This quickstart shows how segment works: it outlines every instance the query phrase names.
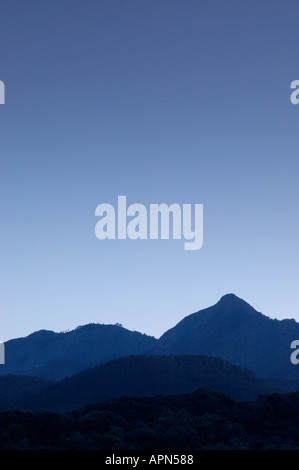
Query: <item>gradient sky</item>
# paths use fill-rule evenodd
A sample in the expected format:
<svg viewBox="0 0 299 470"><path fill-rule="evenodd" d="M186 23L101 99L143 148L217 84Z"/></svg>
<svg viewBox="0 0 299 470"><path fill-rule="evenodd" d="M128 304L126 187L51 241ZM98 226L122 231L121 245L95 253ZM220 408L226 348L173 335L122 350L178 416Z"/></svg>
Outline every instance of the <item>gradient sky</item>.
<svg viewBox="0 0 299 470"><path fill-rule="evenodd" d="M90 322L115 323L158 337L188 314L216 303L223 294L233 292L270 317L299 319L298 270L298 191L299 107L290 103L290 83L299 77L299 4L297 0L45 0L2 0L0 4L0 78L6 85L6 104L0 106L0 212L1 216L0 249L0 336L2 340L23 336L40 329L65 330ZM98 240L95 236L95 207L104 201L116 205L118 195L126 195L129 203L202 203L204 207L204 244L200 251L183 251L183 240Z"/></svg>

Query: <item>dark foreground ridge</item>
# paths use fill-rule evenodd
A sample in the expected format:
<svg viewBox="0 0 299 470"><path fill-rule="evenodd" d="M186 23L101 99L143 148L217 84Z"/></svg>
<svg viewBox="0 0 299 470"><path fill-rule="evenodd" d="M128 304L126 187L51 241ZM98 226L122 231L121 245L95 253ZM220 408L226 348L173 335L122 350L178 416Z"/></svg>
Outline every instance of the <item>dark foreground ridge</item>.
<svg viewBox="0 0 299 470"><path fill-rule="evenodd" d="M0 449L74 449L135 450L146 449L150 450L201 449L299 449L299 392L284 395L276 394L259 397L257 401L237 402L224 394L206 389L200 389L190 395L162 396L136 398L120 398L92 405L66 413L60 413L45 411L29 411L11 410L0 413Z"/></svg>

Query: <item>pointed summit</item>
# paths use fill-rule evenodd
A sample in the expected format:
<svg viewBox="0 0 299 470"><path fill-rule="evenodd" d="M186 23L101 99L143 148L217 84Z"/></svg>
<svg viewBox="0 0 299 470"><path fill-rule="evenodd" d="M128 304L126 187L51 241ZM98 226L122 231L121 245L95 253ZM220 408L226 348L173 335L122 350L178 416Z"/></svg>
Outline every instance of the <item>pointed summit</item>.
<svg viewBox="0 0 299 470"><path fill-rule="evenodd" d="M230 293L223 295L220 300L221 301L231 300L233 299L237 300L236 299L240 300L239 296L238 298L234 293Z"/></svg>
<svg viewBox="0 0 299 470"><path fill-rule="evenodd" d="M219 315L219 314L227 316L228 315L239 316L243 314L248 315L258 314L258 312L248 303L234 294L232 292L221 297L214 307Z"/></svg>
<svg viewBox="0 0 299 470"><path fill-rule="evenodd" d="M238 297L234 294L233 293L229 293L221 297L217 304L222 306L223 307L229 307L244 306L242 307L246 306L244 305L252 307L249 304L242 299Z"/></svg>
<svg viewBox="0 0 299 470"><path fill-rule="evenodd" d="M236 365L248 368L261 377L285 377L298 380L298 370L291 364L289 352L292 338L299 336L299 324L294 322L274 320L255 310L250 304L230 292L225 295L214 305L187 316L173 328L169 330L159 339L161 355L169 355L188 354L192 355L205 354L209 356L220 357Z"/></svg>

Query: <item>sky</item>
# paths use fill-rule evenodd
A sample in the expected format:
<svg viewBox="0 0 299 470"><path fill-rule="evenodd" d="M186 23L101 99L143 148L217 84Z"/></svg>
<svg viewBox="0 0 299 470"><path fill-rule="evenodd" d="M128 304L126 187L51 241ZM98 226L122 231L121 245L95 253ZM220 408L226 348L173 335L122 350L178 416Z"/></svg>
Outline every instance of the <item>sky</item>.
<svg viewBox="0 0 299 470"><path fill-rule="evenodd" d="M158 337L187 315L214 304L226 293L234 293L271 318L294 318L299 322L298 265L298 189L299 107L290 103L291 81L299 79L299 4L297 0L106 0L2 0L0 4L0 79L5 85L5 104L0 106L0 335L2 340L25 336L39 329L62 331L88 323L122 324L126 328ZM204 204L204 240L201 250L185 251L183 240L98 240L95 235L95 209L101 202L116 206L118 195L126 195L128 204Z"/></svg>

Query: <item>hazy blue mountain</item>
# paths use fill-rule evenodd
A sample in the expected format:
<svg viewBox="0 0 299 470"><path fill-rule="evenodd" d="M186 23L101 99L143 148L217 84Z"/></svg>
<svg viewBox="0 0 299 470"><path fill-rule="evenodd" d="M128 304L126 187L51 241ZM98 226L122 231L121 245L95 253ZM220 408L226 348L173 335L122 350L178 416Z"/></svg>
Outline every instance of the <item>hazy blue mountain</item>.
<svg viewBox="0 0 299 470"><path fill-rule="evenodd" d="M190 315L186 317L173 328L167 331L160 339L156 351L162 354L176 355L181 354L205 354L211 356L220 357L234 364L251 369L257 376L267 378L282 378L286 380L299 379L299 366L294 366L290 361L291 350L290 345L292 341L299 338L299 324L294 320L278 320L270 318L258 312L247 303L233 294L227 294L221 298L219 302L211 307Z"/></svg>
<svg viewBox="0 0 299 470"><path fill-rule="evenodd" d="M42 330L23 338L11 340L6 343L6 364L0 366L0 375L12 374L34 376L50 380L58 380L83 370L122 356L146 354L159 355L196 355L200 354L222 358L236 365L252 370L257 376L273 380L276 385L281 383L284 390L298 390L299 367L290 363L290 345L293 340L299 339L299 324L294 320L274 320L258 312L246 302L232 294L227 294L221 298L219 302L211 307L187 316L173 328L164 333L159 340L137 332L130 331L118 325L89 324L65 333L58 333Z"/></svg>
<svg viewBox="0 0 299 470"><path fill-rule="evenodd" d="M226 393L232 397L239 400L254 399L260 394L270 392L271 388L262 380L255 377L252 372L243 370L221 359L204 356L131 356L119 358L86 370L57 382L44 386L30 394L27 389L23 396L17 396L13 404L14 407L29 409L43 409L63 411L112 398L117 398L123 396L151 396L159 394L176 394L193 392L199 387L206 387ZM2 402L2 392L0 388L0 410L5 408ZM11 386L14 391L14 385L11 377ZM4 396L7 397L8 391L7 389Z"/></svg>
<svg viewBox="0 0 299 470"><path fill-rule="evenodd" d="M6 364L0 366L0 375L10 374L36 376L50 380L58 380L68 375L72 375L82 370L121 356L143 354L155 346L157 340L152 337L128 330L118 325L88 324L66 333L55 333L51 331L41 330L23 338L11 340L5 343L6 353Z"/></svg>

